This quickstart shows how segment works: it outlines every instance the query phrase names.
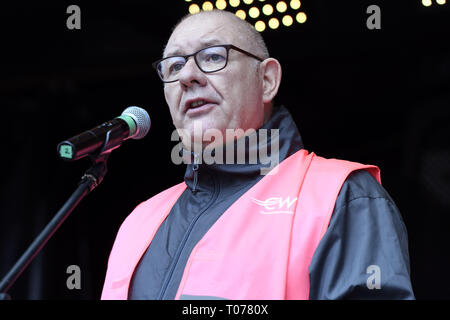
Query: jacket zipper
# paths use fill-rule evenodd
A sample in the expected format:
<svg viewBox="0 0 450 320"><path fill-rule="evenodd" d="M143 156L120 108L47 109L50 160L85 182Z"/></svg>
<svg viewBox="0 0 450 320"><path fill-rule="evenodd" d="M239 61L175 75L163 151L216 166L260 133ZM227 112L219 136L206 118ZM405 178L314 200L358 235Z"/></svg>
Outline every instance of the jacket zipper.
<svg viewBox="0 0 450 320"><path fill-rule="evenodd" d="M217 198L218 194L218 188L214 179L214 193L212 198L210 202L193 220L190 224L179 246L165 278L164 279L162 287L160 293L157 298L157 300L162 300L167 290L167 288L173 275L174 270L183 251L185 246L194 226L202 214L210 208ZM194 189L196 186L196 171L198 174L198 162L197 164L197 168L194 172Z"/></svg>
<svg viewBox="0 0 450 320"><path fill-rule="evenodd" d="M192 191L194 195L197 193L197 192L198 176L199 163L198 162L199 156L198 154L194 154L193 169L194 176L193 179L193 187Z"/></svg>

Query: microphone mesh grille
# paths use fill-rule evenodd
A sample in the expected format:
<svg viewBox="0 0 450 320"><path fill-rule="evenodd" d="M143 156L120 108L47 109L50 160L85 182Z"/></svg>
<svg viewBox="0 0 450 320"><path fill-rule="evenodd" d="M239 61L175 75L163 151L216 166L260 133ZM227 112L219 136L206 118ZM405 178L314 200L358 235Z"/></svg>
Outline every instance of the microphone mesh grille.
<svg viewBox="0 0 450 320"><path fill-rule="evenodd" d="M136 128L136 133L130 138L134 139L140 139L144 138L149 131L151 125L151 121L147 111L139 107L133 106L131 106L127 108L122 112L122 115L126 115L132 117L136 124L137 130Z"/></svg>

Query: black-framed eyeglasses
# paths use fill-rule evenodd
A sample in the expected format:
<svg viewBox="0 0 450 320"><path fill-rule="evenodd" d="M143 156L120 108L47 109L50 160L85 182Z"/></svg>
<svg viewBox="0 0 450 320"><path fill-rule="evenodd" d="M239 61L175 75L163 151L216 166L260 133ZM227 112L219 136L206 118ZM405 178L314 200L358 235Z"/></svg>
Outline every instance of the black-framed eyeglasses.
<svg viewBox="0 0 450 320"><path fill-rule="evenodd" d="M227 66L229 53L229 50L232 49L245 54L260 61L265 60L231 44L226 44L222 45L215 45L204 48L192 54L186 55L176 55L167 57L154 62L152 65L157 71L159 76L164 83L168 83L178 81L180 72L187 62L190 57L193 56L196 64L201 71L205 73L212 73L223 69Z"/></svg>

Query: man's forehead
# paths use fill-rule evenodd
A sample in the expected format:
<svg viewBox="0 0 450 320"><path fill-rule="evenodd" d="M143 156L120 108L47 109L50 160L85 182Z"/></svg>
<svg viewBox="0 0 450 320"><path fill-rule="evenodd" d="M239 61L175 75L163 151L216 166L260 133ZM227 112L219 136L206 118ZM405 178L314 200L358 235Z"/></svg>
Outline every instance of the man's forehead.
<svg viewBox="0 0 450 320"><path fill-rule="evenodd" d="M181 22L173 32L168 42L164 51L164 56L191 53L192 50L197 50L210 45L231 43L236 44L237 39L239 36L236 26L226 17L217 16L197 17L194 15Z"/></svg>
<svg viewBox="0 0 450 320"><path fill-rule="evenodd" d="M224 44L228 44L229 41L223 40L217 37L212 37L208 38L204 38L197 40L189 39L180 43L172 43L167 45L164 51L164 56L181 55L188 54L206 47L215 45Z"/></svg>

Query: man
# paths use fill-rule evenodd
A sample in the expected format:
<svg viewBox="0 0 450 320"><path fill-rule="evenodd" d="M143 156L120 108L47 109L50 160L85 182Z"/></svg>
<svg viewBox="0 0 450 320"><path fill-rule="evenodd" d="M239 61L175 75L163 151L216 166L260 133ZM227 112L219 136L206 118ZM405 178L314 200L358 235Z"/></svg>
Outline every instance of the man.
<svg viewBox="0 0 450 320"><path fill-rule="evenodd" d="M409 274L409 261L406 230L395 204L379 183L379 171L377 167L339 160L322 158L304 150L297 128L287 109L272 105L281 80L281 66L276 59L270 58L261 36L248 24L228 12L213 11L187 16L175 28L164 50L164 58L156 62L155 66L164 84L164 92L174 124L182 139L181 155L189 161L183 182L153 197L137 207L121 226L109 259L102 299L414 299ZM200 161L202 155L216 156L222 151L229 155L229 146L235 147L244 141L244 161L238 162L236 152L225 163ZM278 157L276 164L263 161L268 148ZM268 130L272 133L265 138L262 134ZM227 135L227 130L233 130L234 136ZM259 154L257 162L251 157Z"/></svg>

